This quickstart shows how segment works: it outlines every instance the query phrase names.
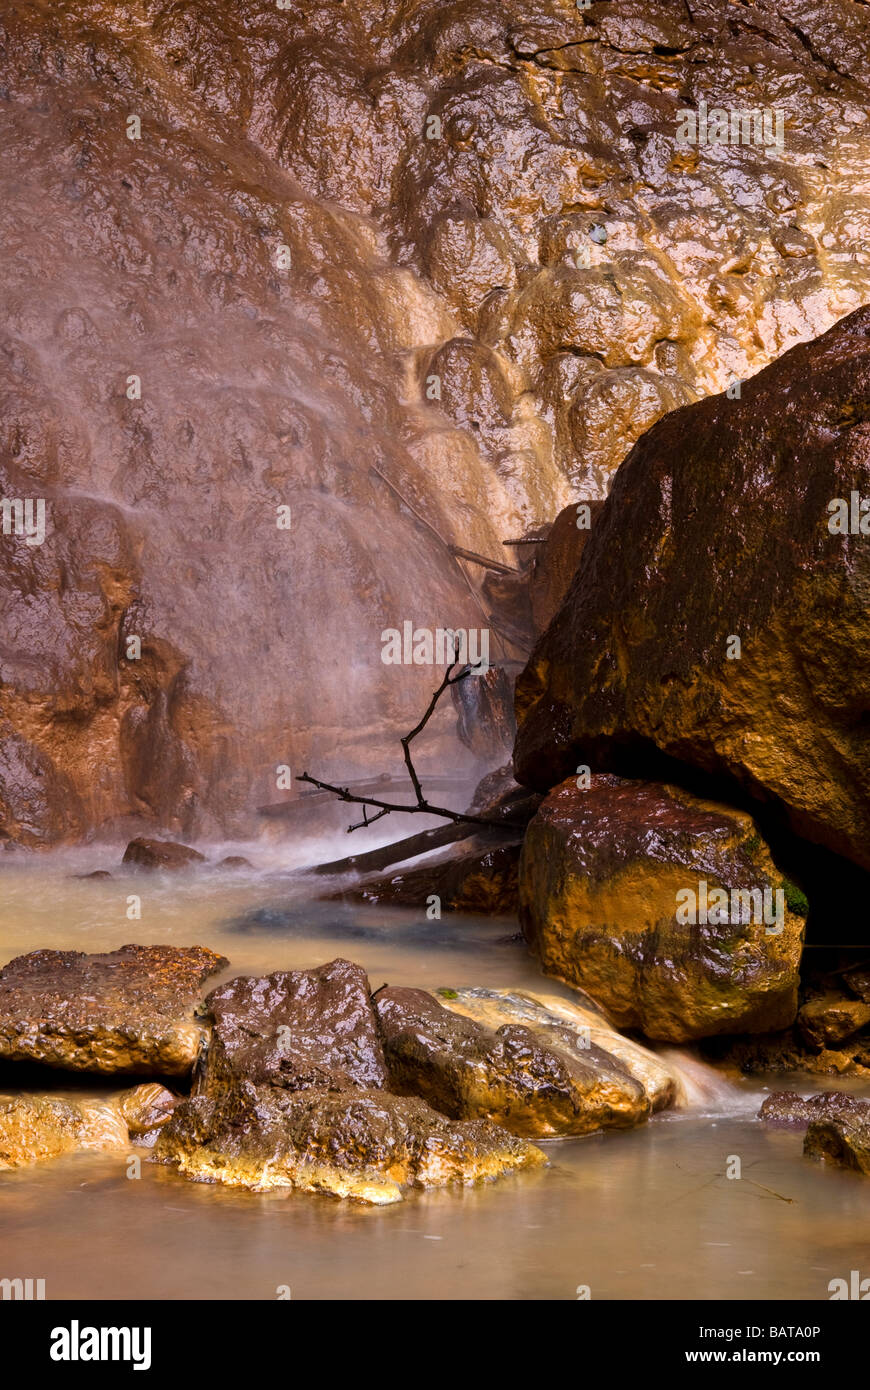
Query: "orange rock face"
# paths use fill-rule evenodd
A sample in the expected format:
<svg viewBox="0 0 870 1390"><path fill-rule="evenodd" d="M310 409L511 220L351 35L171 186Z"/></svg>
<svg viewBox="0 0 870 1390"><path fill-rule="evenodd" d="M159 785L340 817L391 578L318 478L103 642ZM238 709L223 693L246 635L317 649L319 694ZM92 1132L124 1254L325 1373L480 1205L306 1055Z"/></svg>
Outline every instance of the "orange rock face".
<svg viewBox="0 0 870 1390"><path fill-rule="evenodd" d="M59 0L51 5L15 0L2 13L0 226L4 271L0 368L0 498L45 502L45 540L0 535L0 836L29 845L51 844L135 817L181 836L249 828L248 810L274 798L276 766L312 766L327 777L379 770L433 687L431 670L383 665L379 634L407 619L425 627L493 626L493 659L517 654L481 596L480 574L450 547L503 557L502 541L549 521L576 496L602 497L624 452L659 414L751 372L869 297L870 202L864 189L870 46L864 7L833 0L792 5L789 16L710 0L687 7L623 0L582 11L566 0L508 0L286 1L283 7L257 0ZM777 108L786 123L782 147L676 145L680 109L700 103Z"/></svg>

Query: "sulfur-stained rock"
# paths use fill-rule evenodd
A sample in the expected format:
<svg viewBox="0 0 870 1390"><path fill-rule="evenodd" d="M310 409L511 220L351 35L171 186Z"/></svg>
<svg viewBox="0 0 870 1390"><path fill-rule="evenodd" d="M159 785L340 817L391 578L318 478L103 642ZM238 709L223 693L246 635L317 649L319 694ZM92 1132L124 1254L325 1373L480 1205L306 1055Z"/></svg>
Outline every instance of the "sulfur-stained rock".
<svg viewBox="0 0 870 1390"><path fill-rule="evenodd" d="M591 776L588 787L571 777L547 797L527 830L520 867L520 921L546 972L582 989L604 1008L617 1027L636 1027L652 1038L679 1042L721 1033L768 1031L790 1025L796 1014L803 923L786 905L785 890L750 816L669 786L625 780L604 774Z"/></svg>
<svg viewBox="0 0 870 1390"><path fill-rule="evenodd" d="M522 1025L530 1030L545 1043L552 1039L557 1048L566 1031L573 1039L572 1054L579 1050L588 1061L590 1046L616 1059L643 1088L653 1113L685 1100L680 1079L656 1053L620 1033L610 1024L605 1015L590 999L567 1000L549 993L470 987L456 989L444 988L437 991L437 998L444 1008L473 1020L495 1031L505 1026Z"/></svg>
<svg viewBox="0 0 870 1390"><path fill-rule="evenodd" d="M204 980L227 965L225 958L205 948L127 945L114 952L89 955L74 951L41 950L13 959L0 972L0 1058L16 1061L34 1061L71 1071L181 1075L191 1072L202 1044L205 1030L194 1014Z"/></svg>
<svg viewBox="0 0 870 1390"><path fill-rule="evenodd" d="M379 1090L354 1089L337 1092L315 1088L294 1092L243 1082L222 1092L218 1100L203 1094L181 1104L159 1136L155 1152L156 1160L175 1166L187 1177L262 1190L287 1187L379 1204L398 1202L407 1187L438 1187L454 1182L467 1184L547 1162L539 1149L485 1121L451 1122L416 1098L401 1098Z"/></svg>
<svg viewBox="0 0 870 1390"><path fill-rule="evenodd" d="M445 1007L424 990L388 987L378 992L375 1001L393 1090L421 1096L436 1109L456 1119L490 1118L513 1133L534 1137L589 1133L602 1128L627 1128L646 1120L651 1106L645 1090L620 1061L574 1031L551 1020L547 1025L510 1022L494 1029Z"/></svg>
<svg viewBox="0 0 870 1390"><path fill-rule="evenodd" d="M128 844L122 862L140 868L171 871L187 868L192 864L205 861L205 856L192 848L176 842L142 838L137 838Z"/></svg>
<svg viewBox="0 0 870 1390"><path fill-rule="evenodd" d="M856 999L848 999L837 993L830 992L826 995L809 1000L801 1008L798 1015L798 1026L807 1044L815 1049L838 1048L870 1024L870 1004Z"/></svg>
<svg viewBox="0 0 870 1390"><path fill-rule="evenodd" d="M265 977L239 977L215 989L206 1000L205 1013L212 1026L210 1043L197 1079L197 1090L213 1095L243 1081L295 1091L314 1087L323 1090L370 1089L385 1085L386 1071L366 974L361 967L341 958L311 970L277 972Z"/></svg>
<svg viewBox="0 0 870 1390"><path fill-rule="evenodd" d="M810 1122L804 1140L804 1155L870 1176L870 1106L863 1115L815 1120Z"/></svg>
<svg viewBox="0 0 870 1390"><path fill-rule="evenodd" d="M129 1145L128 1127L118 1105L97 1100L76 1101L37 1095L0 1095L0 1169L19 1167L79 1151L103 1152L123 1149Z"/></svg>
<svg viewBox="0 0 870 1390"><path fill-rule="evenodd" d="M860 530L859 498L870 497L870 432L863 403L870 391L870 308L863 307L814 342L796 347L743 386L739 399L718 395L667 416L646 433L625 461L583 553L569 595L518 681L515 763L520 782L539 789L551 786L585 761L605 770L614 758L643 757L651 747L702 770L735 779L749 795L780 804L796 833L870 868L870 728L865 717L870 665L870 625L866 597L870 576L870 551Z"/></svg>

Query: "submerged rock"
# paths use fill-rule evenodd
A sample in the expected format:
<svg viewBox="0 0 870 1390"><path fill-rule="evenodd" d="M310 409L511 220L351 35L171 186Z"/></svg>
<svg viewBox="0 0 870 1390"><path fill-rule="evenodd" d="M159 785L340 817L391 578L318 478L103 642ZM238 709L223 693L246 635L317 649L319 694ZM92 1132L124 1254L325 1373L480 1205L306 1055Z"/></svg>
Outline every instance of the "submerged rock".
<svg viewBox="0 0 870 1390"><path fill-rule="evenodd" d="M341 958L311 970L277 972L265 977L239 977L217 988L207 997L205 1011L212 1025L210 1041L197 1078L197 1089L210 1094L243 1081L295 1091L311 1088L327 1090L366 1089L385 1086L387 1074L366 974L361 967Z"/></svg>
<svg viewBox="0 0 870 1390"><path fill-rule="evenodd" d="M149 1082L106 1099L78 1099L36 1094L0 1095L0 1169L23 1166L73 1152L125 1150L132 1144L146 1147L153 1144L162 1125L166 1123L179 1100L164 1087Z"/></svg>
<svg viewBox="0 0 870 1390"><path fill-rule="evenodd" d="M23 1166L79 1151L108 1151L125 1149L130 1141L127 1124L118 1106L104 1101L76 1101L36 1095L0 1095L0 1169Z"/></svg>
<svg viewBox="0 0 870 1390"><path fill-rule="evenodd" d="M204 1029L194 1016L202 982L228 964L225 958L206 948L128 945L109 953L88 955L74 951L41 950L17 957L0 970L0 1058L15 1061L35 1061L67 1070L95 1072L183 1075L191 1071L203 1041Z"/></svg>
<svg viewBox="0 0 870 1390"><path fill-rule="evenodd" d="M263 1190L287 1187L379 1204L400 1201L406 1187L468 1183L499 1176L512 1170L541 1166L547 1161L540 1150L487 1122L453 1123L418 1099L398 1097L381 1090L356 1089L336 1091L314 1088L292 1092L245 1082L223 1091L218 1099L203 1094L181 1104L159 1136L154 1158L174 1166L189 1178Z"/></svg>
<svg viewBox="0 0 870 1390"><path fill-rule="evenodd" d="M674 788L595 774L586 788L571 777L546 798L527 831L520 867L520 917L524 932L547 972L583 990L602 1006L618 1027L637 1027L651 1038L680 1042L721 1033L762 1032L787 1026L796 1016L803 921L790 912L782 883L750 816ZM761 919L766 904L771 908L769 923Z"/></svg>
<svg viewBox="0 0 870 1390"><path fill-rule="evenodd" d="M567 1028L511 1023L494 1030L477 1021L446 1009L425 990L389 987L379 992L375 1000L393 1090L421 1096L443 1113L459 1119L490 1118L515 1134L542 1137L563 1134L586 1134L602 1128L628 1128L646 1119L651 1107L643 1087L616 1058Z"/></svg>
<svg viewBox="0 0 870 1390"><path fill-rule="evenodd" d="M131 840L123 857L123 863L141 868L167 870L171 871L186 868L192 864L205 861L205 856L192 848L176 842L144 838Z"/></svg>
<svg viewBox="0 0 870 1390"><path fill-rule="evenodd" d="M699 769L735 779L748 795L779 803L795 832L870 869L870 725L865 717L870 670L870 559L860 507L870 495L870 434L865 403L870 392L870 306L851 314L816 341L802 344L744 383L740 397L715 396L667 416L642 437L620 469L586 546L568 597L518 680L516 766L521 782L545 790L587 761L601 768L654 749Z"/></svg>

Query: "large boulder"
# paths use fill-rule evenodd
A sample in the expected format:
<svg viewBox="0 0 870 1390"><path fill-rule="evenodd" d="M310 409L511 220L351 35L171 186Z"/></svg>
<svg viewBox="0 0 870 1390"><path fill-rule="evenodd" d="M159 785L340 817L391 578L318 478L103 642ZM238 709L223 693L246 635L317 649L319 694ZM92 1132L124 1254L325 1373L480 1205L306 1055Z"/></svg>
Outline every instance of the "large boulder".
<svg viewBox="0 0 870 1390"><path fill-rule="evenodd" d="M176 1167L189 1178L257 1189L292 1188L380 1204L401 1201L404 1189L414 1186L438 1187L452 1182L469 1183L546 1163L542 1151L486 1121L455 1123L438 1114L418 1098L402 1098L381 1090L311 1088L294 1092L244 1081L213 1096L200 1094L179 1106L157 1140L155 1159Z"/></svg>
<svg viewBox="0 0 870 1390"><path fill-rule="evenodd" d="M376 995L376 1006L393 1090L419 1095L441 1112L457 1119L492 1118L513 1133L532 1136L578 1135L609 1127L628 1128L646 1119L651 1105L643 1087L617 1058L553 1020L549 1024L513 1022L494 1028L448 1009L424 990L388 986Z"/></svg>
<svg viewBox="0 0 870 1390"><path fill-rule="evenodd" d="M525 934L547 972L583 990L607 1011L616 1026L638 1028L651 1038L680 1042L721 1033L765 1031L788 1026L796 1017L803 920L790 911L784 886L750 816L671 787L626 780L603 774L564 782L546 798L527 831L520 868L520 917Z"/></svg>
<svg viewBox="0 0 870 1390"><path fill-rule="evenodd" d="M16 1061L34 1061L72 1071L174 1075L186 1075L193 1067L204 1039L204 1028L195 1015L204 979L225 967L227 959L206 948L127 945L114 952L89 955L74 951L41 950L15 958L0 971L0 1058Z"/></svg>
<svg viewBox="0 0 870 1390"><path fill-rule="evenodd" d="M584 763L617 769L655 749L709 773L730 777L748 793L783 807L794 831L870 868L870 609L870 516L870 307L858 310L816 341L796 347L743 386L740 397L716 396L667 416L644 435L623 464L583 552L569 595L518 681L516 771L524 784L544 790Z"/></svg>
<svg viewBox="0 0 870 1390"><path fill-rule="evenodd" d="M244 1081L293 1091L311 1088L337 1090L384 1087L387 1075L366 975L361 967L341 958L311 970L277 972L265 977L239 977L216 989L207 997L205 1013L212 1024L210 1042L197 1078L197 1089L211 1094Z"/></svg>

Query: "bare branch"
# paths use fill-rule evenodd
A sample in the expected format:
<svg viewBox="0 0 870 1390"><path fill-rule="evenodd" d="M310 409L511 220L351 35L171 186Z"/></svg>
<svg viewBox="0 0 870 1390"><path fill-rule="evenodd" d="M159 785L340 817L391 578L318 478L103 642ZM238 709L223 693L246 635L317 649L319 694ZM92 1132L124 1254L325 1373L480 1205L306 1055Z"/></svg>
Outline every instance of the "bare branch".
<svg viewBox="0 0 870 1390"><path fill-rule="evenodd" d="M414 767L410 749L411 742L423 731L433 714L440 698L445 690L469 677L477 667L466 665L454 676L453 672L458 664L459 642L457 638L454 647L454 659L447 667L442 681L432 696L425 712L416 726L400 740L406 765L416 800L414 804L404 805L352 793L348 787L337 786L312 777L305 771L298 780L335 795L339 800L364 806L363 819L347 827L347 834L369 825L390 813L413 814L424 814L442 817L455 823L477 825L503 830L513 828L510 822L475 816L468 813L459 813L432 804L425 798L419 776ZM377 808L378 815L368 817L367 807Z"/></svg>

